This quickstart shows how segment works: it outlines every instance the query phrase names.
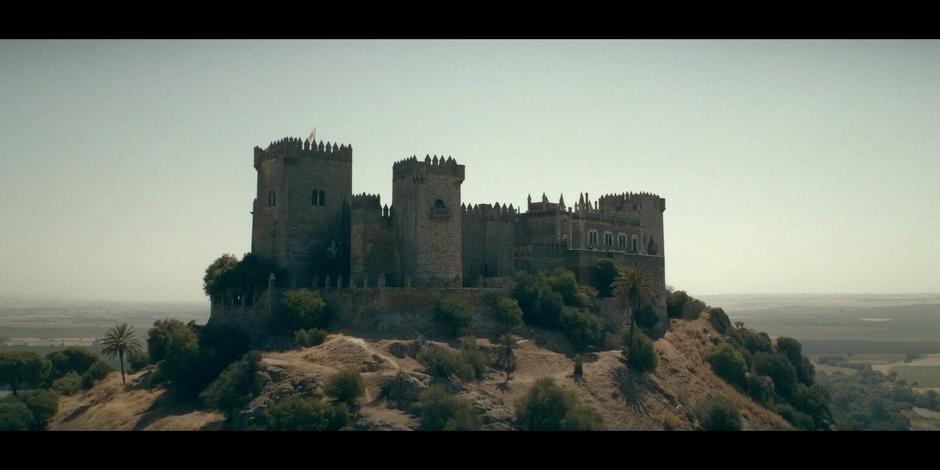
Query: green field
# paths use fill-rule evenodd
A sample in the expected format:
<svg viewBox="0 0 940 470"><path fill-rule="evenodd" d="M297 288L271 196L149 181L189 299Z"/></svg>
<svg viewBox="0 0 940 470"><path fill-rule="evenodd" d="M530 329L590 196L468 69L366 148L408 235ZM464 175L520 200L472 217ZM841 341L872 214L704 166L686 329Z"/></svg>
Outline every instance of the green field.
<svg viewBox="0 0 940 470"><path fill-rule="evenodd" d="M902 366L894 366L891 370L898 373L898 379L903 379L910 383L916 382L920 387L940 387L940 366Z"/></svg>

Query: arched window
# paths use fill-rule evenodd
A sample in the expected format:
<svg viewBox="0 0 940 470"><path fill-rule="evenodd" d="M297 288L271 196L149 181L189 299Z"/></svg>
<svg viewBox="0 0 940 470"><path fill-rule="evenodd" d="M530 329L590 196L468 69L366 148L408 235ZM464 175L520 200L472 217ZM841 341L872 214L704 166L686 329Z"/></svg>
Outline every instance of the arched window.
<svg viewBox="0 0 940 470"><path fill-rule="evenodd" d="M437 209L444 209L445 207L444 203L441 199L437 199L434 205L434 208Z"/></svg>
<svg viewBox="0 0 940 470"><path fill-rule="evenodd" d="M598 238L597 235L597 231L595 230L590 230L588 234L588 241L589 245L593 246L597 245Z"/></svg>
<svg viewBox="0 0 940 470"><path fill-rule="evenodd" d="M624 233L620 233L619 235L618 233L618 248L622 250L626 250L626 236Z"/></svg>
<svg viewBox="0 0 940 470"><path fill-rule="evenodd" d="M610 232L605 232L604 235L604 241L605 247L610 248L613 246L613 234Z"/></svg>
<svg viewBox="0 0 940 470"><path fill-rule="evenodd" d="M269 207L275 207L276 205L276 192L272 190L273 191L269 191L268 198L268 203Z"/></svg>
<svg viewBox="0 0 940 470"><path fill-rule="evenodd" d="M631 244L631 252L636 253L637 251L638 244L638 240L637 235L633 235L632 237Z"/></svg>

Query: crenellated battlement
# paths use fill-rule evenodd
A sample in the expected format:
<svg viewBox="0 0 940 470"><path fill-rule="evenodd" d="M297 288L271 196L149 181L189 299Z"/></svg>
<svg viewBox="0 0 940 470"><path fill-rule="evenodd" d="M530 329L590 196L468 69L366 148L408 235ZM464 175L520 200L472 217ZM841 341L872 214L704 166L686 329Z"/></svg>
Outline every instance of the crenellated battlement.
<svg viewBox="0 0 940 470"><path fill-rule="evenodd" d="M629 192L617 194L607 194L600 197L597 202L597 209L604 212L612 211L635 210L642 208L644 203L652 204L661 210L665 210L665 200L661 197L655 194L646 192L639 192L637 193Z"/></svg>
<svg viewBox="0 0 940 470"><path fill-rule="evenodd" d="M498 202L494 204L461 204L462 215L466 218L477 218L487 220L492 220L509 219L519 213L517 209L514 208L512 204L507 205L503 205Z"/></svg>
<svg viewBox="0 0 940 470"><path fill-rule="evenodd" d="M255 146L254 151L254 163L256 170L262 161L282 157L309 157L335 161L352 162L352 145L340 144L327 142L303 139L292 137L286 137L277 141L271 142L265 149Z"/></svg>
<svg viewBox="0 0 940 470"><path fill-rule="evenodd" d="M424 161L420 160L415 156L398 161L393 164L393 177L395 180L412 176L416 176L420 177L427 174L453 177L458 178L463 181L465 174L465 166L458 164L456 160L449 156L445 159L443 155L441 157L426 155Z"/></svg>
<svg viewBox="0 0 940 470"><path fill-rule="evenodd" d="M381 199L379 194L372 194L362 193L352 195L351 202L352 208L353 210L360 209L381 209Z"/></svg>

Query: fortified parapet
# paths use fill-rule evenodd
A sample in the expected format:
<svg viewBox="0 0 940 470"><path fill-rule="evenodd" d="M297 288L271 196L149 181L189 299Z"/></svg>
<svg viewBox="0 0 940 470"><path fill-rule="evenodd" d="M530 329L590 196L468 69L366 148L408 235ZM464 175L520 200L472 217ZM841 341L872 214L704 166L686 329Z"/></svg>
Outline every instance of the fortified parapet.
<svg viewBox="0 0 940 470"><path fill-rule="evenodd" d="M327 275L348 279L350 206L352 179L352 146L289 137L271 143L266 149L254 148L254 166L257 172L257 192L253 212L252 253L287 270L287 276L277 280L284 285L307 286L316 274L322 279Z"/></svg>
<svg viewBox="0 0 940 470"><path fill-rule="evenodd" d="M401 272L404 277L412 279L414 287L460 287L462 273L461 244L462 209L460 188L465 176L465 167L450 157L427 156L422 162L413 156L393 164L393 201L395 225L399 241Z"/></svg>
<svg viewBox="0 0 940 470"><path fill-rule="evenodd" d="M396 235L393 226L390 207L381 205L380 195L363 193L352 196L352 219L350 235L350 279L355 286L376 286L380 277L386 279L389 285L396 285L400 283L397 276L398 266Z"/></svg>

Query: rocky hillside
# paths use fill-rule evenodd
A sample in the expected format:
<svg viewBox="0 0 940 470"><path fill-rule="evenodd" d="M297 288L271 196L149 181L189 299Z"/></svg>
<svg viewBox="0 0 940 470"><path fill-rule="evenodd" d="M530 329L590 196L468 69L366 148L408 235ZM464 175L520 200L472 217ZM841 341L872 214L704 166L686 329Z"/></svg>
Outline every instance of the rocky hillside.
<svg viewBox="0 0 940 470"><path fill-rule="evenodd" d="M528 340L520 339L515 348L517 367L507 387L502 373L493 370L481 381L448 385L452 392L468 401L481 412L484 429L513 429L514 404L539 377L551 376L560 385L575 393L579 401L590 406L600 413L608 430L660 430L666 427L691 430L699 426L692 410L706 397L720 395L740 409L744 430L791 429L790 425L778 415L765 409L718 378L704 360L705 351L719 336L705 315L694 321L673 320L669 332L654 344L660 360L657 371L638 385L624 378L619 350L606 351L592 355L584 365L583 379L573 379L573 361L564 355L541 347ZM352 428L364 430L409 430L418 428L417 418L399 410L380 395L383 382L396 377L416 393L433 381L414 356L429 343L412 340L368 340L336 333L316 347L263 354L259 375L264 390L243 412L244 421L263 427L266 408L286 397L313 393L337 370L352 366L362 371L367 393L360 400L358 418ZM138 384L142 374L128 376L128 386L121 386L119 374L115 373L92 389L77 396L63 398L59 411L50 424L50 429L218 429L224 418L218 412L173 406L162 389L147 390ZM481 348L491 347L487 339L479 339Z"/></svg>

